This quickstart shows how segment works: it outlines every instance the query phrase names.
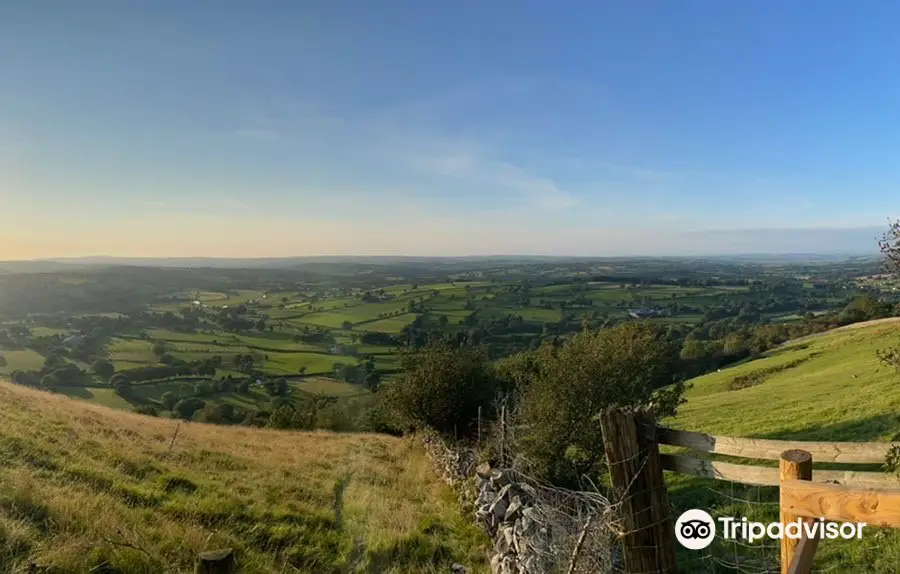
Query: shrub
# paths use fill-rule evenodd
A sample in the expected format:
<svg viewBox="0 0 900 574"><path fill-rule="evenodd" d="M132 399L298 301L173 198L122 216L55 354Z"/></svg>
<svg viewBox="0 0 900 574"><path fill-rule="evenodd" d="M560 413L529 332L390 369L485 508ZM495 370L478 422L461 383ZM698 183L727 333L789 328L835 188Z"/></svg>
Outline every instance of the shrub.
<svg viewBox="0 0 900 574"><path fill-rule="evenodd" d="M92 364L91 368L92 372L102 379L107 380L114 374L115 370L114 365L109 361L105 359L98 359Z"/></svg>
<svg viewBox="0 0 900 574"><path fill-rule="evenodd" d="M575 486L582 474L596 475L602 464L604 451L601 430L596 418L603 409L610 407L652 406L660 416L672 415L681 401L684 389L680 383L661 389L672 382L679 351L660 329L649 323L632 322L597 331L582 331L558 347L546 343L534 352L530 380L525 381L519 414L528 432L521 437L519 447L524 455L535 467L531 469L558 484Z"/></svg>
<svg viewBox="0 0 900 574"><path fill-rule="evenodd" d="M189 397L179 401L174 405L173 412L178 416L186 420L191 419L196 412L205 406L205 401L197 398Z"/></svg>
<svg viewBox="0 0 900 574"><path fill-rule="evenodd" d="M476 347L455 347L446 341L435 341L419 349L407 348L400 351L399 359L403 374L394 382L385 388L389 400L398 413L411 427L429 427L446 436L466 436L477 426L478 410L482 406L482 415L487 419L498 389L498 380L490 366L484 349Z"/></svg>
<svg viewBox="0 0 900 574"><path fill-rule="evenodd" d="M134 410L135 413L151 416L158 416L159 412L157 407L151 404L147 404L136 407Z"/></svg>

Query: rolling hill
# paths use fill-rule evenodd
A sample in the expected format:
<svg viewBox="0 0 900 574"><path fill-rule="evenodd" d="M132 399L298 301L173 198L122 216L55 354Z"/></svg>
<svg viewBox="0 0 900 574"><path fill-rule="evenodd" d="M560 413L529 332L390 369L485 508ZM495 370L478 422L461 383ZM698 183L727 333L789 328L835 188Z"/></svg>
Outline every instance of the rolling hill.
<svg viewBox="0 0 900 574"><path fill-rule="evenodd" d="M232 546L245 572L446 572L454 561L466 564L472 572L485 571L485 540L479 530L460 515L455 494L438 479L418 442L380 435L287 432L243 427L224 427L141 416L0 382L0 570L7 572L105 572L110 573L191 572L198 552Z"/></svg>
<svg viewBox="0 0 900 574"><path fill-rule="evenodd" d="M667 426L721 435L806 441L877 441L900 440L900 373L878 362L874 351L900 343L900 320L894 318L849 326L786 343L757 359L694 379L676 419L664 421ZM758 487L667 473L669 498L678 513L690 508L703 508L715 516L745 517L762 522L778 521L778 488ZM861 540L822 542L815 555L815 571L893 573L900 558L900 530L869 528ZM741 571L770 571L779 561L778 546L772 541L746 545L717 541L705 555L685 553L680 564L691 571L722 572ZM880 471L879 465L869 465L859 470ZM751 461L755 464L778 465L774 462Z"/></svg>
<svg viewBox="0 0 900 574"><path fill-rule="evenodd" d="M671 424L679 428L727 435L782 439L870 441L895 439L900 432L900 374L879 362L875 355L876 350L900 343L900 323L895 318L852 325L787 343L757 359L694 379L686 396L687 402ZM744 386L738 390L730 390L734 386Z"/></svg>

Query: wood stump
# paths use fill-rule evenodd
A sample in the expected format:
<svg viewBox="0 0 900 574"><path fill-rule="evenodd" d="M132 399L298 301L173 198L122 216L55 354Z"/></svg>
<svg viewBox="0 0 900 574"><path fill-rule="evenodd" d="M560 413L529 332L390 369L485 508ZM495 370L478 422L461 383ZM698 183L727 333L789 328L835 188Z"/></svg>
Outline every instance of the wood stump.
<svg viewBox="0 0 900 574"><path fill-rule="evenodd" d="M195 568L195 574L233 574L237 572L237 563L232 549L227 548L213 551L205 552L199 555Z"/></svg>

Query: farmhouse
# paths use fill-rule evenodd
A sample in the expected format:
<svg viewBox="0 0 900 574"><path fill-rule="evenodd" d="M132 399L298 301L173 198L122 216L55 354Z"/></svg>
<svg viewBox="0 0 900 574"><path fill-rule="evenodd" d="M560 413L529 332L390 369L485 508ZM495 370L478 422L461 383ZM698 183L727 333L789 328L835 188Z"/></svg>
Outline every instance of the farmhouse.
<svg viewBox="0 0 900 574"><path fill-rule="evenodd" d="M629 309L628 314L633 318L637 319L641 319L655 317L660 317L665 315L665 311L661 309L655 308L651 309L645 308L640 308L636 309Z"/></svg>
<svg viewBox="0 0 900 574"><path fill-rule="evenodd" d="M82 342L86 338L82 335L78 334L77 335L73 335L63 340L62 345L68 348L70 348Z"/></svg>

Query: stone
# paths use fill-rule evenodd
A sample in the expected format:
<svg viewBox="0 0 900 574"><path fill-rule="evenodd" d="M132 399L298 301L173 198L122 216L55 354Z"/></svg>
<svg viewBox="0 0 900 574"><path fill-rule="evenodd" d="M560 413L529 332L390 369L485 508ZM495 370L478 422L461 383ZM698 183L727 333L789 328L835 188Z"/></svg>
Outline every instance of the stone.
<svg viewBox="0 0 900 574"><path fill-rule="evenodd" d="M502 561L502 554L494 554L491 558L490 562L491 570L492 574L500 574Z"/></svg>
<svg viewBox="0 0 900 574"><path fill-rule="evenodd" d="M509 471L493 470L490 478L492 486L499 489L511 483L511 474Z"/></svg>
<svg viewBox="0 0 900 574"><path fill-rule="evenodd" d="M537 492L535 488L530 485L526 484L521 484L520 487L523 493L527 498L529 500L537 500Z"/></svg>
<svg viewBox="0 0 900 574"><path fill-rule="evenodd" d="M507 522L511 522L516 520L519 516L523 506L520 496L516 495L517 496L513 496L508 506L504 519Z"/></svg>
<svg viewBox="0 0 900 574"><path fill-rule="evenodd" d="M490 508L490 512L499 520L504 520L508 507L508 503L505 497L498 496L496 500L491 504Z"/></svg>
<svg viewBox="0 0 900 574"><path fill-rule="evenodd" d="M501 499L505 500L508 505L511 498L514 493L512 485L507 485L502 487L497 494L497 499Z"/></svg>
<svg viewBox="0 0 900 574"><path fill-rule="evenodd" d="M532 520L528 518L523 515L515 523L516 533L521 536L526 536L530 535L534 532L536 523Z"/></svg>
<svg viewBox="0 0 900 574"><path fill-rule="evenodd" d="M514 540L515 539L514 528L511 526L506 526L502 531L502 535L508 547L515 547Z"/></svg>
<svg viewBox="0 0 900 574"><path fill-rule="evenodd" d="M490 479L492 474L492 468L489 462L483 462L476 467L476 473L480 478L485 479Z"/></svg>
<svg viewBox="0 0 900 574"><path fill-rule="evenodd" d="M500 555L504 555L513 549L511 547L507 542L506 537L501 533L495 537L494 542L494 549L496 553Z"/></svg>
<svg viewBox="0 0 900 574"><path fill-rule="evenodd" d="M468 570L462 565L458 563L454 563L451 567L451 574L468 574Z"/></svg>
<svg viewBox="0 0 900 574"><path fill-rule="evenodd" d="M501 566L500 571L501 574L518 574L518 570L515 557L511 555L507 554L503 558L501 562Z"/></svg>

